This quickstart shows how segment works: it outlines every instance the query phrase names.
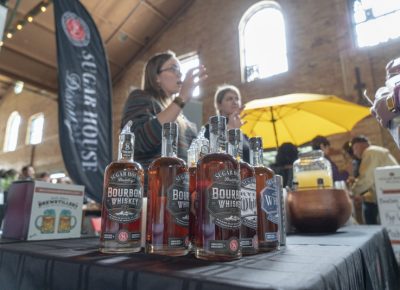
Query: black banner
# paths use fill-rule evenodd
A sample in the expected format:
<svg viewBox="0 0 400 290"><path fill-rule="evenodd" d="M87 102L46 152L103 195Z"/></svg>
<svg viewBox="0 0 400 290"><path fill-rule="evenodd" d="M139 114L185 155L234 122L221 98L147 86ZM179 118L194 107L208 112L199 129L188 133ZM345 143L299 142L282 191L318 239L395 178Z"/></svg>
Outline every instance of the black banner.
<svg viewBox="0 0 400 290"><path fill-rule="evenodd" d="M95 24L90 15L81 3L77 0L55 0L54 4L57 46L59 94L59 132L61 149L67 171L74 182L85 186L85 190L89 197L101 203L103 187L103 176L105 168L112 160L112 99L108 63L101 38Z"/></svg>

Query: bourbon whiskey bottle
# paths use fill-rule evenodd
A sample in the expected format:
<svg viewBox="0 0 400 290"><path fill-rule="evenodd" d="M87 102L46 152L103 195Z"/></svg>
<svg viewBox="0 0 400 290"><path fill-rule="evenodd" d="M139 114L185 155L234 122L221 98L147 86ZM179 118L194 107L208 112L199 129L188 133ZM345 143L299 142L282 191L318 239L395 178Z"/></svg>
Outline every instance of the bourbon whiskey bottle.
<svg viewBox="0 0 400 290"><path fill-rule="evenodd" d="M164 123L162 133L162 156L151 163L148 170L149 181L147 223L146 247L148 253L154 253L172 256L178 256L188 254L189 198L189 176L185 161L177 157L178 127L176 123Z"/></svg>
<svg viewBox="0 0 400 290"><path fill-rule="evenodd" d="M197 223L196 212L197 194L196 190L197 168L197 164L198 160L204 156L209 153L209 140L204 137L203 127L199 133L199 137L194 140L191 146L188 151L189 180L190 203L189 220L189 238L192 251L195 247L195 243L196 221Z"/></svg>
<svg viewBox="0 0 400 290"><path fill-rule="evenodd" d="M241 190L241 212L240 243L243 255L257 254L258 250L257 223L256 189L255 172L252 166L242 160L242 152L243 136L240 129L232 129L228 131L228 152L239 161L240 166Z"/></svg>
<svg viewBox="0 0 400 290"><path fill-rule="evenodd" d="M196 169L197 165L196 150L196 140L194 140L191 145L187 152L188 160L187 162L189 174L189 192L190 198L189 221L189 247L191 251L194 250L195 238L195 225L196 219L195 212L195 208L194 204L196 199Z"/></svg>
<svg viewBox="0 0 400 290"><path fill-rule="evenodd" d="M196 212L197 221L196 228L196 249L195 254L196 258L208 260L231 260L241 258L240 239L240 182L239 163L230 155L226 153L226 118L222 116L214 116L209 118L210 130L210 153L205 156L198 161L197 170L197 178L196 189L197 193Z"/></svg>
<svg viewBox="0 0 400 290"><path fill-rule="evenodd" d="M266 252L278 249L279 245L278 236L278 209L277 192L274 175L274 171L264 166L262 162L262 139L259 137L255 137L249 139L250 147L250 161L255 170L256 182L257 219L258 239L259 252L260 251Z"/></svg>
<svg viewBox="0 0 400 290"><path fill-rule="evenodd" d="M107 166L104 176L104 190L103 194L100 245L100 251L104 253L121 253L138 252L141 248L141 216L143 200L143 192L144 172L140 164L133 161L134 153L134 135L130 129L133 121L129 121L119 136L119 140L118 161L112 163Z"/></svg>

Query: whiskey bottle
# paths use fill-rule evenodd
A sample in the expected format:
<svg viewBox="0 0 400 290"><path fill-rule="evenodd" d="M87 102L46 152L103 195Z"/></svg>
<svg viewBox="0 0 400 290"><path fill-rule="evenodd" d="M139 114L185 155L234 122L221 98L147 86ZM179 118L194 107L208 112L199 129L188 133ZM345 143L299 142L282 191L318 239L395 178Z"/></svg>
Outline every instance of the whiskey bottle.
<svg viewBox="0 0 400 290"><path fill-rule="evenodd" d="M208 260L231 260L241 258L240 239L240 182L239 163L231 155L226 153L226 118L222 116L214 116L209 118L210 130L210 153L206 155L197 162L197 178L196 189L197 193L196 212L197 219L195 237L196 235L196 249L195 254L196 258Z"/></svg>
<svg viewBox="0 0 400 290"><path fill-rule="evenodd" d="M196 168L197 164L196 151L196 138L192 143L187 152L187 158L188 158L187 162L189 174L189 192L190 198L189 221L189 248L191 251L194 250L195 240L195 224L196 220L195 211L195 205L194 205L196 198Z"/></svg>
<svg viewBox="0 0 400 290"><path fill-rule="evenodd" d="M197 168L197 164L198 160L204 156L209 153L209 140L204 137L204 131L202 134L203 128L199 134L199 137L194 140L191 147L189 148L188 153L189 179L190 204L189 221L189 237L191 248L194 251L196 242L195 243L196 221L197 223L196 212L197 194L196 190Z"/></svg>
<svg viewBox="0 0 400 290"><path fill-rule="evenodd" d="M153 161L150 165L148 171L149 180L148 201L147 224L146 247L148 253L154 253L172 256L178 256L188 254L189 198L189 176L185 161L177 157L178 127L176 123L164 123L162 133L162 151L161 157Z"/></svg>
<svg viewBox="0 0 400 290"><path fill-rule="evenodd" d="M134 135L130 129L133 121L129 121L122 130L119 136L118 160L109 164L105 170L104 179L104 188L102 205L100 247L100 251L104 253L121 253L138 252L141 248L141 216L143 200L143 193L144 171L139 163L134 162Z"/></svg>
<svg viewBox="0 0 400 290"><path fill-rule="evenodd" d="M240 243L243 255L257 254L258 250L257 223L256 187L254 168L246 162L242 161L242 152L243 136L240 129L232 129L228 131L228 152L237 159L240 165L240 175L241 181L240 185L241 199L241 212Z"/></svg>
<svg viewBox="0 0 400 290"><path fill-rule="evenodd" d="M278 214L276 184L275 185L274 171L264 166L262 162L262 139L259 137L254 137L249 139L250 147L250 161L254 168L256 177L256 190L257 212L258 245L260 251L266 252L278 249L279 245L278 236Z"/></svg>

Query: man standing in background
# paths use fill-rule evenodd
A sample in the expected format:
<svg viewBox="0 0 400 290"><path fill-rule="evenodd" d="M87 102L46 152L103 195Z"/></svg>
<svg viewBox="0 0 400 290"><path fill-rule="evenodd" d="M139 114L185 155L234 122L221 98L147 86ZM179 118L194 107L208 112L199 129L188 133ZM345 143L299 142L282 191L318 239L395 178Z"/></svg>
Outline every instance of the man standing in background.
<svg viewBox="0 0 400 290"><path fill-rule="evenodd" d="M351 146L354 156L361 160L359 171L359 175L355 180L351 188L354 195L354 200L361 202L362 200L363 215L366 224L378 224L378 210L375 187L375 177L374 175L376 167L391 166L398 164L395 158L390 153L388 149L370 144L368 139L364 136L357 136L352 139Z"/></svg>

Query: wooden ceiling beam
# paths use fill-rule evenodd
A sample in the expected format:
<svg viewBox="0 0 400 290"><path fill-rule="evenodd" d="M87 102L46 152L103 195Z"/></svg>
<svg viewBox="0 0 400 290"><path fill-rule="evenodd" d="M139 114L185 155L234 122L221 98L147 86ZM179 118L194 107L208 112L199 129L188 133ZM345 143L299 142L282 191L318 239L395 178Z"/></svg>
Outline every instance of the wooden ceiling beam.
<svg viewBox="0 0 400 290"><path fill-rule="evenodd" d="M5 43L2 48L2 49L6 49L15 53L19 55L21 55L35 62L39 63L44 66L48 67L52 69L57 69L57 65L50 61L36 56L26 50L19 47L18 46L10 45L10 43Z"/></svg>
<svg viewBox="0 0 400 290"><path fill-rule="evenodd" d="M156 8L151 4L145 0L143 3L144 4L155 14L158 16L166 23L168 22L168 18L165 16Z"/></svg>
<svg viewBox="0 0 400 290"><path fill-rule="evenodd" d="M167 22L163 28L158 31L156 35L154 35L145 45L127 61L125 66L122 67L122 68L116 75L112 80L113 86L119 82L122 78L122 77L127 71L144 53L148 51L153 44L162 36L164 32L168 30L171 25L193 4L195 0L187 0L185 3L171 19Z"/></svg>
<svg viewBox="0 0 400 290"><path fill-rule="evenodd" d="M128 20L131 16L140 6L143 1L144 0L141 0L135 5L127 15L114 30L108 38L108 39L105 40L105 44L107 44L113 37L113 36L119 32L121 28Z"/></svg>
<svg viewBox="0 0 400 290"><path fill-rule="evenodd" d="M28 77L25 75L16 73L5 69L0 66L0 73L9 77L16 80L20 80L31 85L36 87L47 91L51 93L57 94L59 89L55 86L53 87Z"/></svg>

